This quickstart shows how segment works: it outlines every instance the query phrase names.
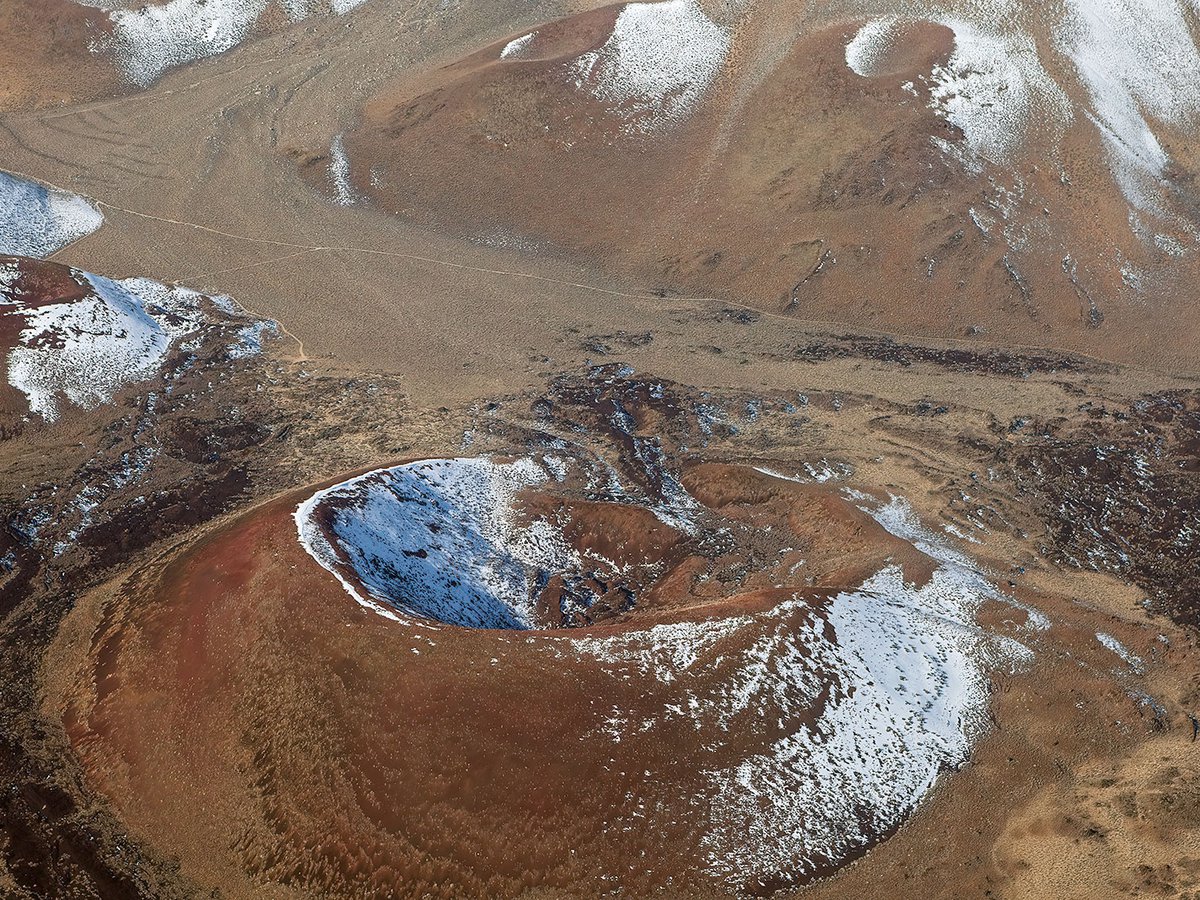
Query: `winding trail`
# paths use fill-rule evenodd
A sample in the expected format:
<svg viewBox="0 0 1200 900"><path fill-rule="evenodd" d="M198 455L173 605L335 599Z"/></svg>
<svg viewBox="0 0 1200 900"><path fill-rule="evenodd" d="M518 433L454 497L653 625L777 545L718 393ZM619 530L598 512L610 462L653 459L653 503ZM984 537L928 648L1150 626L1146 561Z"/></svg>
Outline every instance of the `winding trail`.
<svg viewBox="0 0 1200 900"><path fill-rule="evenodd" d="M231 240L290 249L295 252L226 269L189 274L173 281L177 284L265 266L316 253L352 253L401 259L486 275L526 280L572 288L602 295L645 302L664 302L714 304L747 312L803 329L847 331L857 335L890 338L896 340L953 347L992 348L997 346L985 340L937 338L916 333L878 330L839 321L787 315L729 299L700 295L667 296L643 291L626 291L514 269L498 269L402 251L384 250L351 245L310 244L259 237L227 231L190 221L158 216L88 196L88 200L100 208L146 220L195 230ZM1100 356L1053 346L1030 344L1006 344L1005 348L1015 354L1060 354L1088 361L1101 366L1110 366L1113 362ZM71 193L79 192L25 172L5 168L9 174L39 182L52 188ZM1142 373L1154 373L1153 369L1123 363L1123 369ZM301 345L301 359L309 358L303 353L303 342L279 322L282 331ZM243 305L253 316L258 314Z"/></svg>

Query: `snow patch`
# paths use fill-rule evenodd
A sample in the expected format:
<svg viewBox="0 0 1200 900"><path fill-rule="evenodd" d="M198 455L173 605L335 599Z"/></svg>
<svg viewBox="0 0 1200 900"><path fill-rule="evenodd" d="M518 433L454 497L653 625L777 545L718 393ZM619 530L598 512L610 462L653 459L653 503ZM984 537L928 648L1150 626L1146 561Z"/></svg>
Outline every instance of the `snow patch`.
<svg viewBox="0 0 1200 900"><path fill-rule="evenodd" d="M44 258L98 229L103 224L103 216L97 208L81 197L5 173L0 171L0 254L6 254Z"/></svg>
<svg viewBox="0 0 1200 900"><path fill-rule="evenodd" d="M620 709L603 727L622 739L673 720L693 727L704 736L699 764L705 780L700 793L682 798L707 818L702 846L709 869L733 888L806 876L855 856L897 826L928 794L941 774L966 764L975 739L987 728L991 671L1015 672L1031 664L1033 653L1020 642L985 631L975 620L981 604L1000 595L967 559L922 525L903 499L880 504L858 495L893 532L916 541L939 565L923 587L906 582L901 568L889 565L859 587L830 597L796 594L763 613L658 625L608 636L592 635L547 639L542 646L557 658L587 657L603 664L611 678L658 686L662 708L642 708L637 718ZM761 750L732 763L705 764L704 753L720 754L750 731L767 735Z"/></svg>
<svg viewBox="0 0 1200 900"><path fill-rule="evenodd" d="M851 490L843 492L891 534L912 544L923 553L955 573L957 578L968 588L973 596L1003 603L1026 613L1026 630L1039 633L1047 631L1051 624L1049 618L1039 610L999 591L995 586L975 565L970 557L949 545L942 536L925 527L909 503L902 498L893 496L885 503L880 504L868 496Z"/></svg>
<svg viewBox="0 0 1200 900"><path fill-rule="evenodd" d="M873 77L880 59L886 53L895 37L895 30L899 20L893 16L870 21L862 26L845 48L846 65L857 74L863 77Z"/></svg>
<svg viewBox="0 0 1200 900"><path fill-rule="evenodd" d="M243 43L270 0L174 0L156 5L118 0L75 0L81 4L107 10L112 24L111 34L93 44L93 51L110 53L116 58L128 81L142 87L148 86L168 70L193 61L221 54ZM292 20L299 20L320 11L342 14L359 6L366 0L280 0Z"/></svg>
<svg viewBox="0 0 1200 900"><path fill-rule="evenodd" d="M268 340L278 338L280 329L276 322L269 320L258 320L239 329L235 341L228 346L227 351L231 359L245 359L262 354L264 343Z"/></svg>
<svg viewBox="0 0 1200 900"><path fill-rule="evenodd" d="M524 51L527 47L537 35L537 30L511 40L502 50L500 54L500 59L521 58Z"/></svg>
<svg viewBox="0 0 1200 900"><path fill-rule="evenodd" d="M608 105L626 122L625 131L630 134L647 134L664 131L684 121L697 106L721 70L732 42L728 33L706 16L694 0L666 0L656 3L630 3L621 10L609 40L598 49L582 55L569 66L568 73L577 86Z"/></svg>
<svg viewBox="0 0 1200 900"><path fill-rule="evenodd" d="M999 666L1017 668L1032 661L1028 650L1016 642L987 634L974 623L973 614L982 598L954 570L942 567L922 589L905 583L901 570L890 566L857 590L839 593L825 613L783 640L776 631L770 661L785 647L794 651L789 683L772 687L804 698L821 713L811 725L800 724L733 769L708 772L713 791L709 805L716 826L704 839L711 869L735 883L751 872L761 877L805 875L837 863L871 845L900 822L928 794L940 774L965 764L974 738L986 728L989 669ZM746 671L762 672L767 663L761 661ZM820 687L829 686L823 704L819 702Z"/></svg>
<svg viewBox="0 0 1200 900"><path fill-rule="evenodd" d="M645 631L631 632L611 637L590 637L565 639L561 642L577 654L585 654L609 666L632 667L641 677L652 677L661 683L670 683L694 666L717 642L751 624L753 620L747 617L741 617L657 625Z"/></svg>
<svg viewBox="0 0 1200 900"><path fill-rule="evenodd" d="M60 418L63 400L87 410L111 401L116 393L128 385L151 378L161 370L173 345L200 344L210 328L232 329L249 320L229 297L209 298L193 290L140 277L117 280L73 269L65 270L79 287L79 296L59 302L42 303L24 296L19 289L23 265L15 261L0 264L0 316L18 318L22 321L6 360L8 384L24 394L32 412L50 423ZM231 358L244 358L261 349L261 339L276 327L273 321L252 321L237 332L237 340L227 349Z"/></svg>
<svg viewBox="0 0 1200 900"><path fill-rule="evenodd" d="M821 459L816 464L810 463L805 463L801 466L808 477L786 474L774 468L766 466L753 466L754 470L762 474L778 479L802 484L813 483L823 484L844 479L853 474L853 469L848 464Z"/></svg>
<svg viewBox="0 0 1200 900"><path fill-rule="evenodd" d="M955 48L946 65L935 67L932 73L931 104L937 113L963 132L971 158L998 164L1010 163L1023 146L1032 126L1061 128L1071 121L1073 114L1069 100L1043 67L1034 42L1028 35L986 30L962 19L946 19L939 22L955 33Z"/></svg>
<svg viewBox="0 0 1200 900"><path fill-rule="evenodd" d="M1033 127L1061 129L1074 118L1070 101L1042 64L1031 36L1000 27L1004 20L995 9L983 24L949 16L882 17L865 23L845 47L846 65L860 76L872 77L903 24L929 21L954 31L954 50L944 65L935 66L930 75L930 103L935 112L963 133L966 144L963 162L974 168L984 161L996 164L1010 163L1023 146ZM935 139L947 151L954 146Z"/></svg>
<svg viewBox="0 0 1200 900"><path fill-rule="evenodd" d="M114 394L126 385L149 378L159 370L173 341L197 329L203 319L199 309L199 294L181 287L170 287L144 279L113 280L81 272L89 293L77 301L4 311L7 315L22 315L26 322L8 356L8 382L27 397L31 411L52 422L59 417L61 398L89 410L111 400Z"/></svg>
<svg viewBox="0 0 1200 900"><path fill-rule="evenodd" d="M111 8L110 4L93 2L86 4L110 9L111 34L94 45L93 50L112 53L128 81L142 87L150 85L167 70L186 63L226 52L242 42L267 4L267 0L172 0L165 4Z"/></svg>

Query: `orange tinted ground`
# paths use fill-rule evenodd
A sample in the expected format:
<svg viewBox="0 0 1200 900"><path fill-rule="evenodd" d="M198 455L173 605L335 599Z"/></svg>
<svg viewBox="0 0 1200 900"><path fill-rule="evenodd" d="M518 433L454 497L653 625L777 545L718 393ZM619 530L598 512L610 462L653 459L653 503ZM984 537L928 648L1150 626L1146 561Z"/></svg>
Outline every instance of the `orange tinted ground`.
<svg viewBox="0 0 1200 900"><path fill-rule="evenodd" d="M18 263L20 275L10 286L6 296L23 308L33 309L40 306L76 300L84 296L86 291L66 267L22 258ZM13 309L0 306L0 367L7 371L8 355L27 323L25 317ZM29 411L27 398L6 379L0 385L0 415L22 416ZM0 264L17 259L0 255ZM0 425L0 435L5 431Z"/></svg>
<svg viewBox="0 0 1200 900"><path fill-rule="evenodd" d="M851 359L818 372L792 354L820 320L952 337L983 324L971 343L1070 347L1158 371L1118 374L1142 391L1161 388L1170 372L1196 369L1194 261L1158 259L1133 241L1089 123L1079 120L1064 141L1072 188L1050 167L1023 166L1034 217L1049 209L1046 233L1067 242L1106 317L1093 329L1087 300L1065 276L1059 243L1038 246L1023 263L1028 296L967 217L986 189L930 151L929 136L958 137L898 85L947 51L943 31L927 28L873 80L846 71L840 51L854 24L815 27L789 3L760 4L775 15L747 25L737 51L751 77L732 72L698 122L662 147L606 147L612 121L568 126L576 160L564 162L545 141L546 114L568 99L535 62L493 64L516 19L500 2L457 22L375 1L347 21L315 21L183 71L131 99L60 109L46 104L107 94L113 68L84 52L76 17L97 15L64 0L19 0L0 9L0 46L18 63L0 101L20 106L0 134L8 165L109 202L106 227L67 253L96 272L157 275L231 293L299 333L309 354L353 368L402 373L404 388L431 405L474 402L582 364L590 336L654 330L653 344L617 346L639 366L702 384L888 395L908 407L919 396L982 408L999 426L1031 412L1067 418L1109 389L1084 379L1043 407L1046 384L956 377ZM380 892L513 893L534 882L549 894L596 895L602 872L620 872L629 894L664 881L695 834L680 816L641 824L622 790L654 799L666 783L695 784L686 733L606 747L601 726L613 703L651 703L637 688L483 635L401 631L359 610L297 547L284 502L79 603L46 691L97 786L150 847L180 856L185 875L238 896L334 894L377 884ZM1139 596L1114 582L1070 571L1023 596L1055 621L1031 675L997 686L995 732L907 826L860 864L811 889L812 897L1029 897L1188 896L1198 889L1200 766L1182 728L1157 736L1130 691L1143 688L1163 701L1177 727L1199 701L1193 636L1131 615ZM985 429L977 420L937 430L887 409L871 420L869 444L839 420L821 446L866 467L882 453L913 456L923 491L958 486L967 469L943 451ZM378 204L343 210L327 203L329 138L346 128L356 186ZM1113 262L1116 248L1161 267L1151 303L1126 304ZM717 303L656 301L659 288L718 296L788 317L734 322ZM1103 627L1152 663L1146 680L1120 674L1092 635ZM604 14L558 26L547 51L572 52L603 39ZM285 445L284 466L322 476L326 444ZM779 598L763 587L723 603L700 597L710 614L758 608ZM1172 140L1175 186L1186 201L1195 147ZM665 600L687 594L701 565L686 559L659 590ZM996 605L980 612L989 629L1020 625L1014 610ZM448 440L455 421L420 409L421 427ZM547 242L532 249L480 249L484 239L523 245L528 236ZM55 22L50 46L30 10ZM627 289L628 296L580 289L580 283ZM293 177L294 160L307 161L308 185ZM1023 542L997 568L1029 558ZM779 34L780 57L755 52ZM361 436L329 428L343 448ZM866 564L851 550L846 572Z"/></svg>
<svg viewBox="0 0 1200 900"><path fill-rule="evenodd" d="M516 896L527 892L590 897L619 885L632 895L705 896L719 892L703 873L698 847L705 818L685 800L701 791L702 767L723 761L704 751L690 719L660 720L644 732L629 727L677 696L651 676L614 678L555 634L477 631L392 623L358 606L311 562L294 537L293 495L270 503L133 575L124 585L98 592L75 623L75 645L52 680L67 732L94 785L110 798L137 835L182 860L184 874L233 896L349 895ZM1046 790L1071 782L1068 772L1124 767L1124 789L1139 792L1165 769L1153 746L1178 769L1173 785L1197 767L1177 734L1154 739L1093 632L1101 623L1151 663L1155 696L1177 696L1194 655L1192 638L1174 632L1165 656L1150 631L1039 592L1025 595L1055 620L1031 675L997 682L996 732L982 744L971 767L950 779L912 823L873 852L871 867L853 867L816 889L815 896L864 896L886 884L892 897L979 896L988 885L1034 866L1023 843L999 840L1006 829L1048 829L1064 842L1084 828L1069 801L1039 813ZM723 467L701 467L691 486L728 512L780 523L779 510L789 507L817 562L846 551L885 557L905 551L853 516L821 519L843 502L813 490ZM733 584L730 599L678 614L687 617L749 613L770 607L797 589L741 591ZM1024 614L999 606L980 615L990 628L1011 633ZM730 759L757 747L764 736L750 728L729 738ZM1148 841L1161 824L1133 824L1123 841ZM715 683L724 677L718 655L700 663ZM620 634L617 623L590 630L597 637Z"/></svg>
<svg viewBox="0 0 1200 900"><path fill-rule="evenodd" d="M4 77L0 82L0 110L55 106L104 96L117 90L119 85L118 73L109 63L89 51L89 44L103 37L108 27L108 17L103 11L67 0L7 0L0 8L0 55L4 60Z"/></svg>
<svg viewBox="0 0 1200 900"><path fill-rule="evenodd" d="M253 879L296 880L317 891L369 885L406 894L446 882L454 893L509 894L534 884L563 888L598 883L601 872L625 872L630 851L647 848L656 881L688 868L673 854L698 839L687 818L656 818L654 835L637 828L640 802L654 803L656 784L699 788L687 749L692 725L684 720L614 744L602 728L615 707L634 717L640 708L656 709L655 683L616 681L590 666L539 649L520 634L397 626L354 605L333 580L319 578L295 540L286 500L205 541L146 584L165 604L141 621L144 597L133 591L130 608L102 624L94 650L96 694L66 714L68 733L106 789L129 797L131 814L153 832L161 828L195 843L205 876L236 894L253 893ZM212 855L198 849L217 846L228 852ZM196 797L204 795L204 811L197 815Z"/></svg>

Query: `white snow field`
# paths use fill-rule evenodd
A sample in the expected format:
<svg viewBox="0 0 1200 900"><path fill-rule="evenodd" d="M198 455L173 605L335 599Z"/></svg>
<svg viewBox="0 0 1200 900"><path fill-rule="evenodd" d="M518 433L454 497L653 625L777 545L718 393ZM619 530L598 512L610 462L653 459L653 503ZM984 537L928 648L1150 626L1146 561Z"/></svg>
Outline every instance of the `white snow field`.
<svg viewBox="0 0 1200 900"><path fill-rule="evenodd" d="M725 62L731 43L730 34L707 17L694 0L667 0L655 3L631 3L622 8L609 40L598 49L582 55L568 65L568 75L576 85L611 107L626 123L625 130L629 134L659 132L679 124L689 116L715 80Z"/></svg>
<svg viewBox="0 0 1200 900"><path fill-rule="evenodd" d="M90 203L81 197L0 171L0 254L17 255L44 258L98 229L103 224L103 215Z"/></svg>
<svg viewBox="0 0 1200 900"><path fill-rule="evenodd" d="M34 306L24 304L12 289L20 272L15 261L0 265L0 317L19 317L23 323L6 359L8 383L25 395L31 411L49 423L60 418L64 401L87 410L108 402L125 386L149 379L159 372L175 342L213 321L203 308L203 295L181 286L170 286L142 278L118 280L71 270L84 292L80 299ZM261 341L270 328L243 335L245 325L229 348L230 358L243 358L261 351Z"/></svg>
<svg viewBox="0 0 1200 900"><path fill-rule="evenodd" d="M1197 6L1188 0L1069 0L1065 25L1057 34L1058 48L1070 56L1091 99L1087 115L1103 137L1112 171L1131 206L1140 211L1163 214L1164 172L1169 158L1150 124L1159 122L1193 131L1200 123L1200 53L1194 40Z"/></svg>
<svg viewBox="0 0 1200 900"><path fill-rule="evenodd" d="M578 568L580 561L555 528L543 520L519 526L511 506L518 491L551 478L546 466L529 458L499 464L484 457L422 461L372 472L319 492L298 506L295 517L302 544L322 566L336 575L355 600L385 615L393 610L412 616L472 628L525 629L534 626L533 602L544 574ZM365 598L354 582L367 591Z"/></svg>

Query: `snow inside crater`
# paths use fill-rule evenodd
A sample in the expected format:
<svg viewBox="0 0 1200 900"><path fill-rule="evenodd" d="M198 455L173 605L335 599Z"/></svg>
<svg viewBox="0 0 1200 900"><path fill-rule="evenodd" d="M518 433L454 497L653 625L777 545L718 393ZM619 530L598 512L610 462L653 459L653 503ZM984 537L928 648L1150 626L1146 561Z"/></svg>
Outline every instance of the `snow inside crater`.
<svg viewBox="0 0 1200 900"><path fill-rule="evenodd" d="M97 230L103 224L103 216L97 208L81 197L0 171L0 254L44 258Z"/></svg>
<svg viewBox="0 0 1200 900"><path fill-rule="evenodd" d="M334 574L354 599L377 612L395 617L393 610L421 618L472 628L527 629L535 626L534 601L551 573L580 568L580 560L554 527L542 520L520 525L512 506L518 492L554 477L550 468L529 458L502 464L482 457L421 461L369 473L317 493L297 507L295 519L302 544L319 564Z"/></svg>
<svg viewBox="0 0 1200 900"><path fill-rule="evenodd" d="M568 65L568 77L580 88L611 107L625 122L624 130L630 134L646 134L663 131L686 120L720 73L731 45L730 35L701 10L696 0L665 0L654 3L630 3L619 13L612 34L602 47L583 55Z"/></svg>

